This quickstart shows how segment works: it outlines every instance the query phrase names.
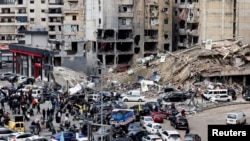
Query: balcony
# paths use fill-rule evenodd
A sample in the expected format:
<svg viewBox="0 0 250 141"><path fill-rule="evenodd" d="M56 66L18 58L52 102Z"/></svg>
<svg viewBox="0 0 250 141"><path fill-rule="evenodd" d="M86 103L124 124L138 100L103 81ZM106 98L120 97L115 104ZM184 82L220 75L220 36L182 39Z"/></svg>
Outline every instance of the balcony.
<svg viewBox="0 0 250 141"><path fill-rule="evenodd" d="M72 6L68 7L64 7L63 12L66 14L77 14L79 12L78 7L79 6Z"/></svg>
<svg viewBox="0 0 250 141"><path fill-rule="evenodd" d="M15 12L1 12L0 15L2 17L11 17L15 16Z"/></svg>
<svg viewBox="0 0 250 141"><path fill-rule="evenodd" d="M186 35L186 29L182 28L181 27L178 31L179 35Z"/></svg>
<svg viewBox="0 0 250 141"><path fill-rule="evenodd" d="M49 26L54 25L60 25L64 24L60 21L52 21L54 20L48 22L48 24Z"/></svg>
<svg viewBox="0 0 250 141"><path fill-rule="evenodd" d="M134 16L133 12L119 12L118 15L118 17L134 17Z"/></svg>

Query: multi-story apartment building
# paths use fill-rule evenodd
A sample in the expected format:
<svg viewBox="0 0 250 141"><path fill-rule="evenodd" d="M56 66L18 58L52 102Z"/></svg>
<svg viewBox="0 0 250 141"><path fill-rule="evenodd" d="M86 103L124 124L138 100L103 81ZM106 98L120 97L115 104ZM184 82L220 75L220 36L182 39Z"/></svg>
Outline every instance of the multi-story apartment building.
<svg viewBox="0 0 250 141"><path fill-rule="evenodd" d="M175 44L180 48L187 48L191 47L195 45L204 43L208 39L216 40L229 39L235 38L236 39L242 39L246 43L250 43L250 38L248 38L250 35L250 26L248 26L250 22L248 19L248 15L250 11L249 7L250 7L250 0L174 0L174 15L173 19L174 19L175 34L176 40Z"/></svg>
<svg viewBox="0 0 250 141"><path fill-rule="evenodd" d="M86 39L88 42L86 49L88 58L93 58L87 61L90 68L96 64L96 60L100 60L104 66L113 67L122 64L133 64L137 58L139 58L151 55L156 55L160 51L173 51L172 40L172 4L171 0L100 0L86 0Z"/></svg>
<svg viewBox="0 0 250 141"><path fill-rule="evenodd" d="M24 36L26 31L35 30L40 30L40 29L48 31L49 48L61 53L55 55L55 65L65 65L71 69L73 64L73 66L78 67L78 66L71 62L84 62L83 59L83 44L85 28L84 23L85 16L84 15L84 10L85 4L84 0L0 0L0 27L1 31L0 36L0 45L7 45L13 43L19 43L26 44ZM75 70L83 69L81 67ZM38 42L36 46L40 46Z"/></svg>

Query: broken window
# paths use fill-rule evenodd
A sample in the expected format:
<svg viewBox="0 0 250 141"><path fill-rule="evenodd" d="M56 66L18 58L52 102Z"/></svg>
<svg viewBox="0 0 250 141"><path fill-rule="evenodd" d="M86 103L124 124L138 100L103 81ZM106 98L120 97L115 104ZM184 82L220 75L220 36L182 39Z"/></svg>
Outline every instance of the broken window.
<svg viewBox="0 0 250 141"><path fill-rule="evenodd" d="M164 20L164 24L168 24L168 18L165 18Z"/></svg>
<svg viewBox="0 0 250 141"><path fill-rule="evenodd" d="M132 51L133 43L131 42L121 42L119 43L118 41L117 46L118 47L116 47L118 52L131 52Z"/></svg>
<svg viewBox="0 0 250 141"><path fill-rule="evenodd" d="M158 34L158 30L145 30L144 32L144 36L150 36L152 38L157 38Z"/></svg>
<svg viewBox="0 0 250 141"><path fill-rule="evenodd" d="M133 55L118 55L118 64L130 64L130 62L132 59Z"/></svg>
<svg viewBox="0 0 250 141"><path fill-rule="evenodd" d="M193 44L194 44L198 43L199 37L193 37Z"/></svg>
<svg viewBox="0 0 250 141"><path fill-rule="evenodd" d="M77 20L77 16L73 15L72 18L73 21L76 21Z"/></svg>
<svg viewBox="0 0 250 141"><path fill-rule="evenodd" d="M144 51L156 51L157 49L157 42L145 42L144 47Z"/></svg>
<svg viewBox="0 0 250 141"><path fill-rule="evenodd" d="M166 44L164 44L164 50L166 51L170 51L170 44L168 43Z"/></svg>
<svg viewBox="0 0 250 141"><path fill-rule="evenodd" d="M132 38L132 30L119 30L118 33L118 39L125 39Z"/></svg>
<svg viewBox="0 0 250 141"><path fill-rule="evenodd" d="M105 60L106 58L106 65L114 65L114 60L115 56L113 55L106 55Z"/></svg>
<svg viewBox="0 0 250 141"><path fill-rule="evenodd" d="M105 30L104 33L104 39L114 39L115 35L115 34L114 30Z"/></svg>

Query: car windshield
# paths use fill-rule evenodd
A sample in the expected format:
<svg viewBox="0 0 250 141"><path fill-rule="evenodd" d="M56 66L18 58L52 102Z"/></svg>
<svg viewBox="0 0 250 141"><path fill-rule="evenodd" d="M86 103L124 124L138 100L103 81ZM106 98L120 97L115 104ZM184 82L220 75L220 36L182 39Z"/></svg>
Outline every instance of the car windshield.
<svg viewBox="0 0 250 141"><path fill-rule="evenodd" d="M155 129L161 129L162 128L161 125L156 125L152 127Z"/></svg>
<svg viewBox="0 0 250 141"><path fill-rule="evenodd" d="M184 140L185 141L193 141L193 138L190 136L186 136Z"/></svg>
<svg viewBox="0 0 250 141"><path fill-rule="evenodd" d="M145 118L145 121L153 121L152 118Z"/></svg>
<svg viewBox="0 0 250 141"><path fill-rule="evenodd" d="M234 119L236 119L236 115L234 114L228 114L227 118Z"/></svg>
<svg viewBox="0 0 250 141"><path fill-rule="evenodd" d="M180 135L178 134L171 134L170 137L175 138L180 138Z"/></svg>

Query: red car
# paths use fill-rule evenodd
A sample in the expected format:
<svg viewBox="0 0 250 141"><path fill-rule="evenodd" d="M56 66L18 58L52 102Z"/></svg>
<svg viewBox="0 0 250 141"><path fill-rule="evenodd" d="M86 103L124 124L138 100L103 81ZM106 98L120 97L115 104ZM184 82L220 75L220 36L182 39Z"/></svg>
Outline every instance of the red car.
<svg viewBox="0 0 250 141"><path fill-rule="evenodd" d="M156 112L152 112L151 115L151 116L155 123L163 123L164 121L164 115L155 113Z"/></svg>
<svg viewBox="0 0 250 141"><path fill-rule="evenodd" d="M165 109L165 111L161 111L153 112L151 113L156 114L162 115L164 119L169 119L169 117L176 116L174 115L178 114L178 110L177 109L173 109L167 108L169 109Z"/></svg>

